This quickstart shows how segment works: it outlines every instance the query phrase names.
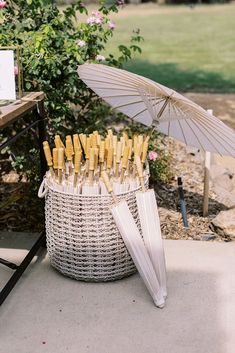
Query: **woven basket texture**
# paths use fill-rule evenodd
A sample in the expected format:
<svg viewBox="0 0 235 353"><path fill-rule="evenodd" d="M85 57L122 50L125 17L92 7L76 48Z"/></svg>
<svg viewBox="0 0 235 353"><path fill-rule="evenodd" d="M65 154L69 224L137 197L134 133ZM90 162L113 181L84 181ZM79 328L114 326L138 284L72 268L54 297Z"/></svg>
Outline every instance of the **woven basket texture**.
<svg viewBox="0 0 235 353"><path fill-rule="evenodd" d="M113 203L111 195L103 195L91 196L67 194L63 192L55 191L52 187L48 186L48 191L45 202L46 227L47 245L49 255L52 266L65 275L79 280L90 281L109 281L123 278L137 271L113 219L110 211L110 207ZM135 194L138 189L117 196L119 200L124 199L126 200L140 231L140 226Z"/></svg>

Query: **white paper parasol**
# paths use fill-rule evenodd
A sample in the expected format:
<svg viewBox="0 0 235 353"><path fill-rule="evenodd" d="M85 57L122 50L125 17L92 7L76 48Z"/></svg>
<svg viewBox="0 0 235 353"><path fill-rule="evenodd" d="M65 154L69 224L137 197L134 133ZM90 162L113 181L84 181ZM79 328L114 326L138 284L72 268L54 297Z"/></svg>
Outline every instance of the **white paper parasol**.
<svg viewBox="0 0 235 353"><path fill-rule="evenodd" d="M148 253L136 224L127 204L126 200L123 200L119 202L116 201L114 205L111 207L111 211L114 218L116 224L119 230L125 244L148 290L151 295L156 306L161 308L164 307L164 303L165 303L160 286ZM107 173L104 170L102 173L102 178L107 188L108 192L112 195L115 201L116 198L113 192L112 186L110 183Z"/></svg>
<svg viewBox="0 0 235 353"><path fill-rule="evenodd" d="M160 222L159 217L157 205L154 190L145 190L143 168L140 159L137 155L134 161L136 161L137 171L139 176L142 189L142 192L136 193L136 197L138 210L144 242L153 265L154 269L159 281L163 296L165 298L167 297L166 276L166 270L164 249L161 234Z"/></svg>
<svg viewBox="0 0 235 353"><path fill-rule="evenodd" d="M144 238L144 242L159 281L163 296L165 298L167 297L166 274L166 270L164 249L161 234L160 222L156 200L154 190L151 189L145 192L140 192L136 193L136 197L143 238Z"/></svg>
<svg viewBox="0 0 235 353"><path fill-rule="evenodd" d="M81 79L96 93L114 108L130 117L135 121L143 124L147 126L156 126L158 130L185 143L187 145L194 146L202 150L235 157L235 134L233 130L228 127L217 118L211 115L200 106L173 90L151 80L124 70L114 68L100 64L85 64L78 67L78 72Z"/></svg>
<svg viewBox="0 0 235 353"><path fill-rule="evenodd" d="M123 200L111 208L112 215L124 241L127 248L143 280L151 295L156 306L161 308L164 307L164 300L160 286L151 261L142 239L139 231L131 213L128 206L126 201Z"/></svg>

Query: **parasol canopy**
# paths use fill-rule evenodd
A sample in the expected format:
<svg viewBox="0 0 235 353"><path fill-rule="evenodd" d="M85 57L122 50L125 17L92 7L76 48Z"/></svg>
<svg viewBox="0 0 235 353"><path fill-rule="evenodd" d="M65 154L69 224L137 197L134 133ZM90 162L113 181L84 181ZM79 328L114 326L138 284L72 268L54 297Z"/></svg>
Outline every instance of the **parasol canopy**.
<svg viewBox="0 0 235 353"><path fill-rule="evenodd" d="M127 71L100 64L83 64L78 67L78 72L81 79L98 95L114 108L123 113L135 121L144 125L156 127L161 132L183 142L187 145L193 146L202 150L235 157L235 135L234 131L217 118L209 113L200 106L173 90L149 79Z"/></svg>

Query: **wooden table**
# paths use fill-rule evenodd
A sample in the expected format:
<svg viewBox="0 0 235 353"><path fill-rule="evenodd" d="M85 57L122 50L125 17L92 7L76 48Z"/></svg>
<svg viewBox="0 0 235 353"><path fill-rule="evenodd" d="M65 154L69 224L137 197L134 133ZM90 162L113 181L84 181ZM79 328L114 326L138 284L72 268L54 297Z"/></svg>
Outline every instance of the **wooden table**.
<svg viewBox="0 0 235 353"><path fill-rule="evenodd" d="M10 104L0 107L0 129L4 128L10 124L17 120L22 116L24 116L34 110L36 105L39 104L39 105L43 103L44 97L44 93L42 92L33 92L29 93L25 93L21 100L20 99Z"/></svg>
<svg viewBox="0 0 235 353"><path fill-rule="evenodd" d="M22 135L29 132L32 127L36 126L38 129L38 134L40 149L40 162L41 180L46 172L46 164L43 152L42 142L45 140L45 121L44 98L44 92L31 92L29 93L25 93L22 99L8 105L0 107L0 129L2 130L17 121L21 122L21 119L32 113L34 120L13 137L11 137L5 142L0 145L0 151L11 144ZM0 258L0 264L11 268L14 272L0 293L0 305L2 304L13 288L41 246L45 244L45 231L42 231L36 242L23 260L19 266L7 260ZM23 122L25 126L25 121L23 121Z"/></svg>

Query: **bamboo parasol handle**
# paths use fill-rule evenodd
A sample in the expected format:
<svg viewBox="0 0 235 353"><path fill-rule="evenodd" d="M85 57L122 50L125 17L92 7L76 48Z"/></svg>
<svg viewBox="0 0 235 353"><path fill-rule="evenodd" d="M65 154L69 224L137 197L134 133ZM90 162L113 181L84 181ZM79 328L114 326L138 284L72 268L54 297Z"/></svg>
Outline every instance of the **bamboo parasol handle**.
<svg viewBox="0 0 235 353"><path fill-rule="evenodd" d="M144 180L143 169L142 164L139 156L135 156L135 161L137 169L137 171L140 181L143 193L144 191L145 193L146 189L144 184Z"/></svg>
<svg viewBox="0 0 235 353"><path fill-rule="evenodd" d="M58 150L58 162L59 178L59 182L61 185L62 179L62 170L64 166L64 148L60 147Z"/></svg>
<svg viewBox="0 0 235 353"><path fill-rule="evenodd" d="M47 141L44 141L43 143L43 147L45 156L47 163L48 167L52 167L53 165L51 151L49 145Z"/></svg>
<svg viewBox="0 0 235 353"><path fill-rule="evenodd" d="M146 159L147 155L148 147L148 142L145 141L143 144L142 155L141 162L144 163Z"/></svg>
<svg viewBox="0 0 235 353"><path fill-rule="evenodd" d="M102 171L101 174L103 180L108 192L110 193L113 198L114 202L117 203L117 201L118 201L116 196L113 191L112 184L111 186L110 180L106 171Z"/></svg>

